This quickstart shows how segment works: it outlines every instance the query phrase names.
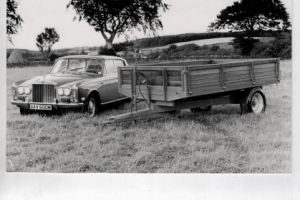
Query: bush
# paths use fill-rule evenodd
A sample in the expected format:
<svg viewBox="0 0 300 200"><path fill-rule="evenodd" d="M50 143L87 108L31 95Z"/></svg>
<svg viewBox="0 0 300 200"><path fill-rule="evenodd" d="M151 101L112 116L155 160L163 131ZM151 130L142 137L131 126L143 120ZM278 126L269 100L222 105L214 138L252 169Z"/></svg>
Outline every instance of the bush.
<svg viewBox="0 0 300 200"><path fill-rule="evenodd" d="M250 54L251 56L256 57L269 57L287 59L291 59L292 52L291 35L290 33L285 33L279 35L273 40L267 43L256 43Z"/></svg>
<svg viewBox="0 0 300 200"><path fill-rule="evenodd" d="M173 51L175 51L177 47L177 45L173 45L175 44L171 45L170 45L168 49L168 50Z"/></svg>
<svg viewBox="0 0 300 200"><path fill-rule="evenodd" d="M269 57L268 52L267 54L267 49L270 48L271 44L269 43L260 42L256 44L255 45L250 53L250 56L253 57Z"/></svg>
<svg viewBox="0 0 300 200"><path fill-rule="evenodd" d="M113 48L109 49L105 47L100 47L98 52L100 56L101 55L109 55L116 56L116 50Z"/></svg>
<svg viewBox="0 0 300 200"><path fill-rule="evenodd" d="M250 55L250 54L256 43L260 42L259 41L258 39L251 38L247 38L243 36L237 36L239 37L235 37L235 40L234 38L232 43L229 43L234 46L235 49L239 49L241 50L241 54L244 55Z"/></svg>
<svg viewBox="0 0 300 200"><path fill-rule="evenodd" d="M58 55L53 53L49 56L49 60L52 62L53 62L61 56Z"/></svg>
<svg viewBox="0 0 300 200"><path fill-rule="evenodd" d="M213 45L212 47L211 45L210 51L214 51L214 52L219 50L221 48L217 45Z"/></svg>

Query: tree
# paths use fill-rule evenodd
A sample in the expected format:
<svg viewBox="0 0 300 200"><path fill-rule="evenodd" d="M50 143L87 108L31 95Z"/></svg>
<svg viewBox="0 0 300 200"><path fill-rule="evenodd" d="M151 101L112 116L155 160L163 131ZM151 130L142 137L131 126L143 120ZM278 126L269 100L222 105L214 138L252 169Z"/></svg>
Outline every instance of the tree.
<svg viewBox="0 0 300 200"><path fill-rule="evenodd" d="M218 16L217 14L217 20L208 27L210 31L224 29L230 29L236 31L241 31L245 33L245 35L238 38L236 38L236 43L234 40L236 47L243 48L243 45L247 45L246 50L242 50L246 55L250 52L253 47L255 42L258 42L254 38L255 34L266 31L270 30L274 31L279 30L287 30L291 25L289 19L289 15L286 11L286 9L280 0L241 0L238 2L234 2L232 6L229 6L222 10Z"/></svg>
<svg viewBox="0 0 300 200"><path fill-rule="evenodd" d="M172 44L172 46L171 44L168 48L168 50L170 50L172 54L175 50L176 52L177 45Z"/></svg>
<svg viewBox="0 0 300 200"><path fill-rule="evenodd" d="M43 56L45 60L48 60L50 55L51 55L51 51L52 47L55 43L59 41L59 36L54 28L45 28L45 32L43 32L37 36L36 40L37 42L36 44Z"/></svg>
<svg viewBox="0 0 300 200"><path fill-rule="evenodd" d="M161 20L159 18L159 9L162 8L165 12L169 7L169 5L163 3L162 0L70 0L69 5L68 3L67 8L72 7L75 9L76 15L74 18L79 17L79 22L83 19L87 21L91 26L93 26L96 32L101 32L102 35L106 42L106 47L110 49L114 40L115 36L119 36L123 34L127 31L132 32L135 28L139 31L143 30L145 34L149 32L153 33L155 36L157 30L163 27Z"/></svg>
<svg viewBox="0 0 300 200"><path fill-rule="evenodd" d="M8 41L12 43L12 39L11 36L18 33L18 28L21 27L21 22L22 24L23 20L16 12L16 11L18 7L18 3L13 0L7 0L7 5L6 12L7 10L6 28L6 32Z"/></svg>
<svg viewBox="0 0 300 200"><path fill-rule="evenodd" d="M217 45L213 45L212 47L211 45L210 51L217 51L221 48Z"/></svg>

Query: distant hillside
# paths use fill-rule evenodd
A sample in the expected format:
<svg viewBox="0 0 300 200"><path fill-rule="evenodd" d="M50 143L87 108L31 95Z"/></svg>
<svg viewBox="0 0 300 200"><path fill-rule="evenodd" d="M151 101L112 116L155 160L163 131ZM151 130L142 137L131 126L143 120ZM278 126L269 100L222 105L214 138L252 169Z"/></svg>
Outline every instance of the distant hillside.
<svg viewBox="0 0 300 200"><path fill-rule="evenodd" d="M154 47L158 47L172 44L176 43L193 41L198 40L203 40L207 39L220 38L235 37L244 34L243 32L211 32L207 33L193 33L174 35L164 36L148 38L139 39L135 41L133 41L135 47L144 48ZM256 36L259 37L272 37L272 32L266 32L262 33L257 33Z"/></svg>
<svg viewBox="0 0 300 200"><path fill-rule="evenodd" d="M244 33L240 32L211 32L209 33L192 33L173 35L162 36L158 37L146 38L139 39L132 41L128 41L112 44L116 52L121 51L133 50L135 48L145 49L149 54L152 50L163 49L168 48L169 45L174 44L178 45L178 46L186 44L194 43L198 45L209 45L219 43L220 48L227 49L232 47L228 43L232 38ZM58 56L81 54L91 52L97 52L100 47L95 46L93 47L79 47L71 48L55 49L51 51ZM42 59L42 54L38 51L23 49L21 49L24 58L37 59ZM260 37L272 37L272 32L267 32L263 33L258 33L257 36ZM10 54L14 49L7 49L7 59Z"/></svg>
<svg viewBox="0 0 300 200"><path fill-rule="evenodd" d="M162 50L167 49L168 49L170 45L175 45L179 47L180 46L191 44L195 44L199 46L207 45L210 46L214 45L218 45L220 49L233 49L233 46L229 44L234 38L232 37L227 37L223 38L206 39L196 40L195 40L187 42L183 42L175 43L168 45L156 47L148 48L142 48L141 47L140 52L145 55L149 55L151 53L158 52L162 52ZM262 42L268 42L272 40L274 38L270 37L255 37L258 39Z"/></svg>

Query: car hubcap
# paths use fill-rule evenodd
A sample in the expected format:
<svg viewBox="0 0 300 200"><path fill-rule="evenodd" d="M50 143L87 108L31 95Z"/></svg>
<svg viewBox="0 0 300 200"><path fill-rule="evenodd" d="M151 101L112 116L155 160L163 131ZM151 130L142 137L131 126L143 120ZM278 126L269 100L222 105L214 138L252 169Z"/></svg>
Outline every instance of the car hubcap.
<svg viewBox="0 0 300 200"><path fill-rule="evenodd" d="M257 114L262 112L264 107L264 104L262 95L258 93L256 93L253 97L251 103L251 105L253 113Z"/></svg>

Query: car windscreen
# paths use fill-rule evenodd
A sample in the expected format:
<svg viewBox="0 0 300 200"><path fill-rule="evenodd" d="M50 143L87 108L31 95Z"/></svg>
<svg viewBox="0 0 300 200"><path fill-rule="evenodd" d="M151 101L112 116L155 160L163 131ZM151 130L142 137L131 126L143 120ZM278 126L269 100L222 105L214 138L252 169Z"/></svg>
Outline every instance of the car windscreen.
<svg viewBox="0 0 300 200"><path fill-rule="evenodd" d="M90 73L100 75L102 75L102 68L103 64L101 60L85 59L74 59L70 58L72 59L61 59L56 62L51 72L53 74L71 74Z"/></svg>

